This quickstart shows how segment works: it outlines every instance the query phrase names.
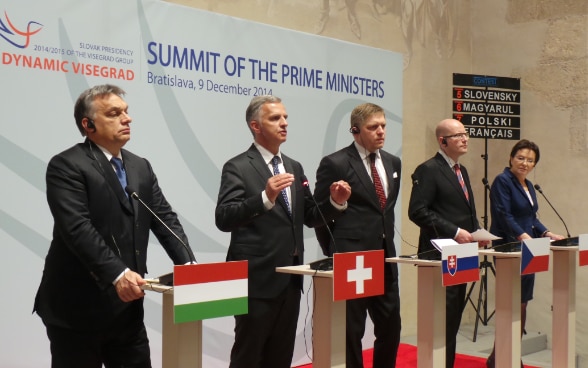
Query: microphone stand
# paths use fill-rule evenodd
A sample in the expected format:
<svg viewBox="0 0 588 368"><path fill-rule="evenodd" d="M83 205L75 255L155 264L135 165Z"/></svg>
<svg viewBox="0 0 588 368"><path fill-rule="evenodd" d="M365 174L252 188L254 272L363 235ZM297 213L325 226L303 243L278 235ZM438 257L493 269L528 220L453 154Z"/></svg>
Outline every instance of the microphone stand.
<svg viewBox="0 0 588 368"><path fill-rule="evenodd" d="M472 300L471 295L477 282L472 282L466 296L466 300L469 301L476 312L476 317L472 341L476 342L479 321L486 327L496 311L492 311L488 316L488 271L489 269L496 278L496 272L492 263L488 260L488 256L484 255L479 267L480 273L480 282L477 303L476 305ZM488 171L488 138L485 134L484 141L484 154L480 156L484 161L484 214L483 219L484 225L484 229L488 230L488 201L490 188L487 183ZM485 128L488 129L488 118L486 113ZM464 310L467 305L467 301L464 305Z"/></svg>

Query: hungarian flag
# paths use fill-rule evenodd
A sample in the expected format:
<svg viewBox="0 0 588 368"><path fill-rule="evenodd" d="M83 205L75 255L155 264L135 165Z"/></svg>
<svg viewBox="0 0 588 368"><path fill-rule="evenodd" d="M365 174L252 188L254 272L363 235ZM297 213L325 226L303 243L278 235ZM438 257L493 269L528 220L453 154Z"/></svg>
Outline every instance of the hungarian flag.
<svg viewBox="0 0 588 368"><path fill-rule="evenodd" d="M548 271L549 265L550 239L546 237L541 238L525 239L522 243L521 275L531 274L535 273Z"/></svg>
<svg viewBox="0 0 588 368"><path fill-rule="evenodd" d="M384 250L376 250L372 251L368 251L337 253L333 254L333 301L345 300L384 294Z"/></svg>
<svg viewBox="0 0 588 368"><path fill-rule="evenodd" d="M468 243L442 246L442 282L443 286L449 286L462 284L470 282L474 282L479 280L479 273L478 242Z"/></svg>
<svg viewBox="0 0 588 368"><path fill-rule="evenodd" d="M579 266L587 266L588 264L588 234L580 234L579 237Z"/></svg>
<svg viewBox="0 0 588 368"><path fill-rule="evenodd" d="M248 261L238 261L236 262L228 262L174 266L174 324L226 316L244 314L248 313Z"/></svg>

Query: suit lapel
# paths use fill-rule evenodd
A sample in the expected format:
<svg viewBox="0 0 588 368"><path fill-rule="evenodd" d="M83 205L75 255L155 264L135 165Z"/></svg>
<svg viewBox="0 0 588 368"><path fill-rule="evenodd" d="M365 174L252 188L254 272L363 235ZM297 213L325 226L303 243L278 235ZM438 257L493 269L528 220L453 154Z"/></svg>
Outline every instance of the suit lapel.
<svg viewBox="0 0 588 368"><path fill-rule="evenodd" d="M295 211L294 203L296 203L296 194L297 192L296 187L300 178L295 175L294 181L290 188L290 202L291 216L293 220ZM296 174L294 170L291 159L283 154L282 153L282 158L285 169L287 173ZM282 199L281 194L279 197L284 207L287 211L286 205Z"/></svg>
<svg viewBox="0 0 588 368"><path fill-rule="evenodd" d="M463 201L470 205L469 201L466 198L460 183L455 173L444 158L438 152L437 156L437 162L440 167L442 173ZM462 175L466 184L466 188L468 188L470 198L472 198L471 192L469 189L469 180L466 169L462 169Z"/></svg>
<svg viewBox="0 0 588 368"><path fill-rule="evenodd" d="M128 187L133 189L137 191L139 190L138 183L139 185L139 180L138 171L135 165L133 160L129 158L125 154L124 149L122 152L127 178ZM128 202L132 208L134 214L138 214L138 207L139 203L135 200L133 200L129 197L130 198L124 198L128 200L122 202L125 206ZM124 200L119 197L119 200Z"/></svg>
<svg viewBox="0 0 588 368"><path fill-rule="evenodd" d="M395 193L395 189L396 181L394 177L396 170L393 164L393 160L387 157L384 152L380 151L381 156L384 167L385 167L388 184L388 192L387 194L386 209L390 203L391 193Z"/></svg>
<svg viewBox="0 0 588 368"><path fill-rule="evenodd" d="M260 178L264 184L264 188L267 181L273 174L269 169L268 164L264 160L257 148L252 144L248 151L248 155L250 159L251 164L260 177ZM286 204L283 199L279 194L276 200L282 207L286 213L288 213ZM284 166L289 173L288 168L284 161Z"/></svg>
<svg viewBox="0 0 588 368"><path fill-rule="evenodd" d="M129 201L112 167L112 165L106 158L106 157L98 147L92 142L89 141L88 147L90 147L90 151L88 155L92 161L92 165L102 174L105 180L112 191L121 204L121 205L127 212L132 213L133 210ZM125 163L125 169L127 166L125 161ZM127 181L128 179L128 172L127 174Z"/></svg>

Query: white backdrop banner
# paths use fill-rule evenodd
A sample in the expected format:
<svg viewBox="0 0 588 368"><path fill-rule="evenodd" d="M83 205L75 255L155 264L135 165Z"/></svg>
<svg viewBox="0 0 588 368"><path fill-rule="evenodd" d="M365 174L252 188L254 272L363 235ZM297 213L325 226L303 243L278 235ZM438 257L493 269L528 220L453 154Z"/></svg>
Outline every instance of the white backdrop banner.
<svg viewBox="0 0 588 368"><path fill-rule="evenodd" d="M289 137L281 150L302 163L312 185L320 158L351 143L348 114L358 103L373 102L385 108L388 125L386 150L400 156L402 132L402 55L152 0L121 1L117 0L7 0L0 14L0 78L3 89L0 113L0 176L3 180L0 195L0 264L3 274L0 285L4 295L0 320L0 365L8 367L32 367L49 366L49 344L41 320L30 312L52 234L52 218L45 200L45 167L51 157L82 140L73 120L73 103L83 90L95 84L113 83L126 90L132 122L132 139L125 148L150 160L166 195L181 219L199 262L224 262L230 234L220 232L214 225L214 210L220 182L220 171L225 161L248 148L253 140L244 120L246 106L254 95L273 94L282 98L289 114ZM226 367L233 339L234 318L226 317L206 321L204 325L204 367ZM293 365L307 362L312 354L311 334L312 292L308 292L310 280L306 280ZM151 342L154 368L161 365L161 296L150 293L146 298L146 321ZM172 263L157 244L151 244L149 252L149 278L171 271ZM309 262L322 257L312 230L306 229L305 260ZM373 337L368 333L366 345Z"/></svg>

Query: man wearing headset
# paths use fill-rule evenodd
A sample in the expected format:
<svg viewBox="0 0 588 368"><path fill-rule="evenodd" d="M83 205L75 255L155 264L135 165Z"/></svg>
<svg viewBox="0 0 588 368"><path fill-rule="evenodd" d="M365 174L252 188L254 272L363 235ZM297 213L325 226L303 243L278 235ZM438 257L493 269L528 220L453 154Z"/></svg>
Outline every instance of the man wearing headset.
<svg viewBox="0 0 588 368"><path fill-rule="evenodd" d="M74 114L77 127L86 140L53 157L49 162L46 175L47 187L47 200L54 219L53 238L46 259L41 283L36 296L34 308L45 324L52 356L52 367L69 368L129 367L151 368L149 343L143 319L143 290L149 232L152 231L175 264L185 264L194 259L181 225L164 196L149 162L121 148L130 140L130 124L132 120L128 113L128 105L123 99L125 92L117 86L99 85L84 91L75 103ZM141 198L166 225L161 224L149 211L127 195L125 188L132 188L133 197Z"/></svg>
<svg viewBox="0 0 588 368"><path fill-rule="evenodd" d="M351 195L347 202L348 206L344 214L331 222L333 241L325 226L314 229L324 254L329 255L333 252L347 252L384 249L385 257L396 257L394 241L394 208L399 192L401 172L401 162L399 158L383 150L386 132L386 120L383 108L371 103L364 103L354 108L350 120L354 141L351 145L323 158L317 171L317 182L314 196L318 202L328 198L330 184L339 178L348 182L351 187ZM398 286L398 271L396 263L385 264L384 295L355 299L346 301L346 368L363 368L361 340L364 334L366 319L368 312L374 325L375 340L373 354L373 368L386 368L395 367L401 327L399 291Z"/></svg>
<svg viewBox="0 0 588 368"><path fill-rule="evenodd" d="M435 132L439 149L436 155L417 167L413 175L413 184L408 213L410 220L420 227L420 232L418 252L419 258L430 259L440 259L440 254L431 243L430 239L447 238L453 239L459 243L469 243L474 241L471 233L480 228L476 214L475 204L468 173L465 167L458 163L458 159L468 151L469 135L461 122L453 119L445 119L437 124ZM467 284L446 287L446 368L452 368L454 364L456 347L456 336L460 327L462 312L466 302L466 290ZM479 246L485 246L489 242L479 242Z"/></svg>

